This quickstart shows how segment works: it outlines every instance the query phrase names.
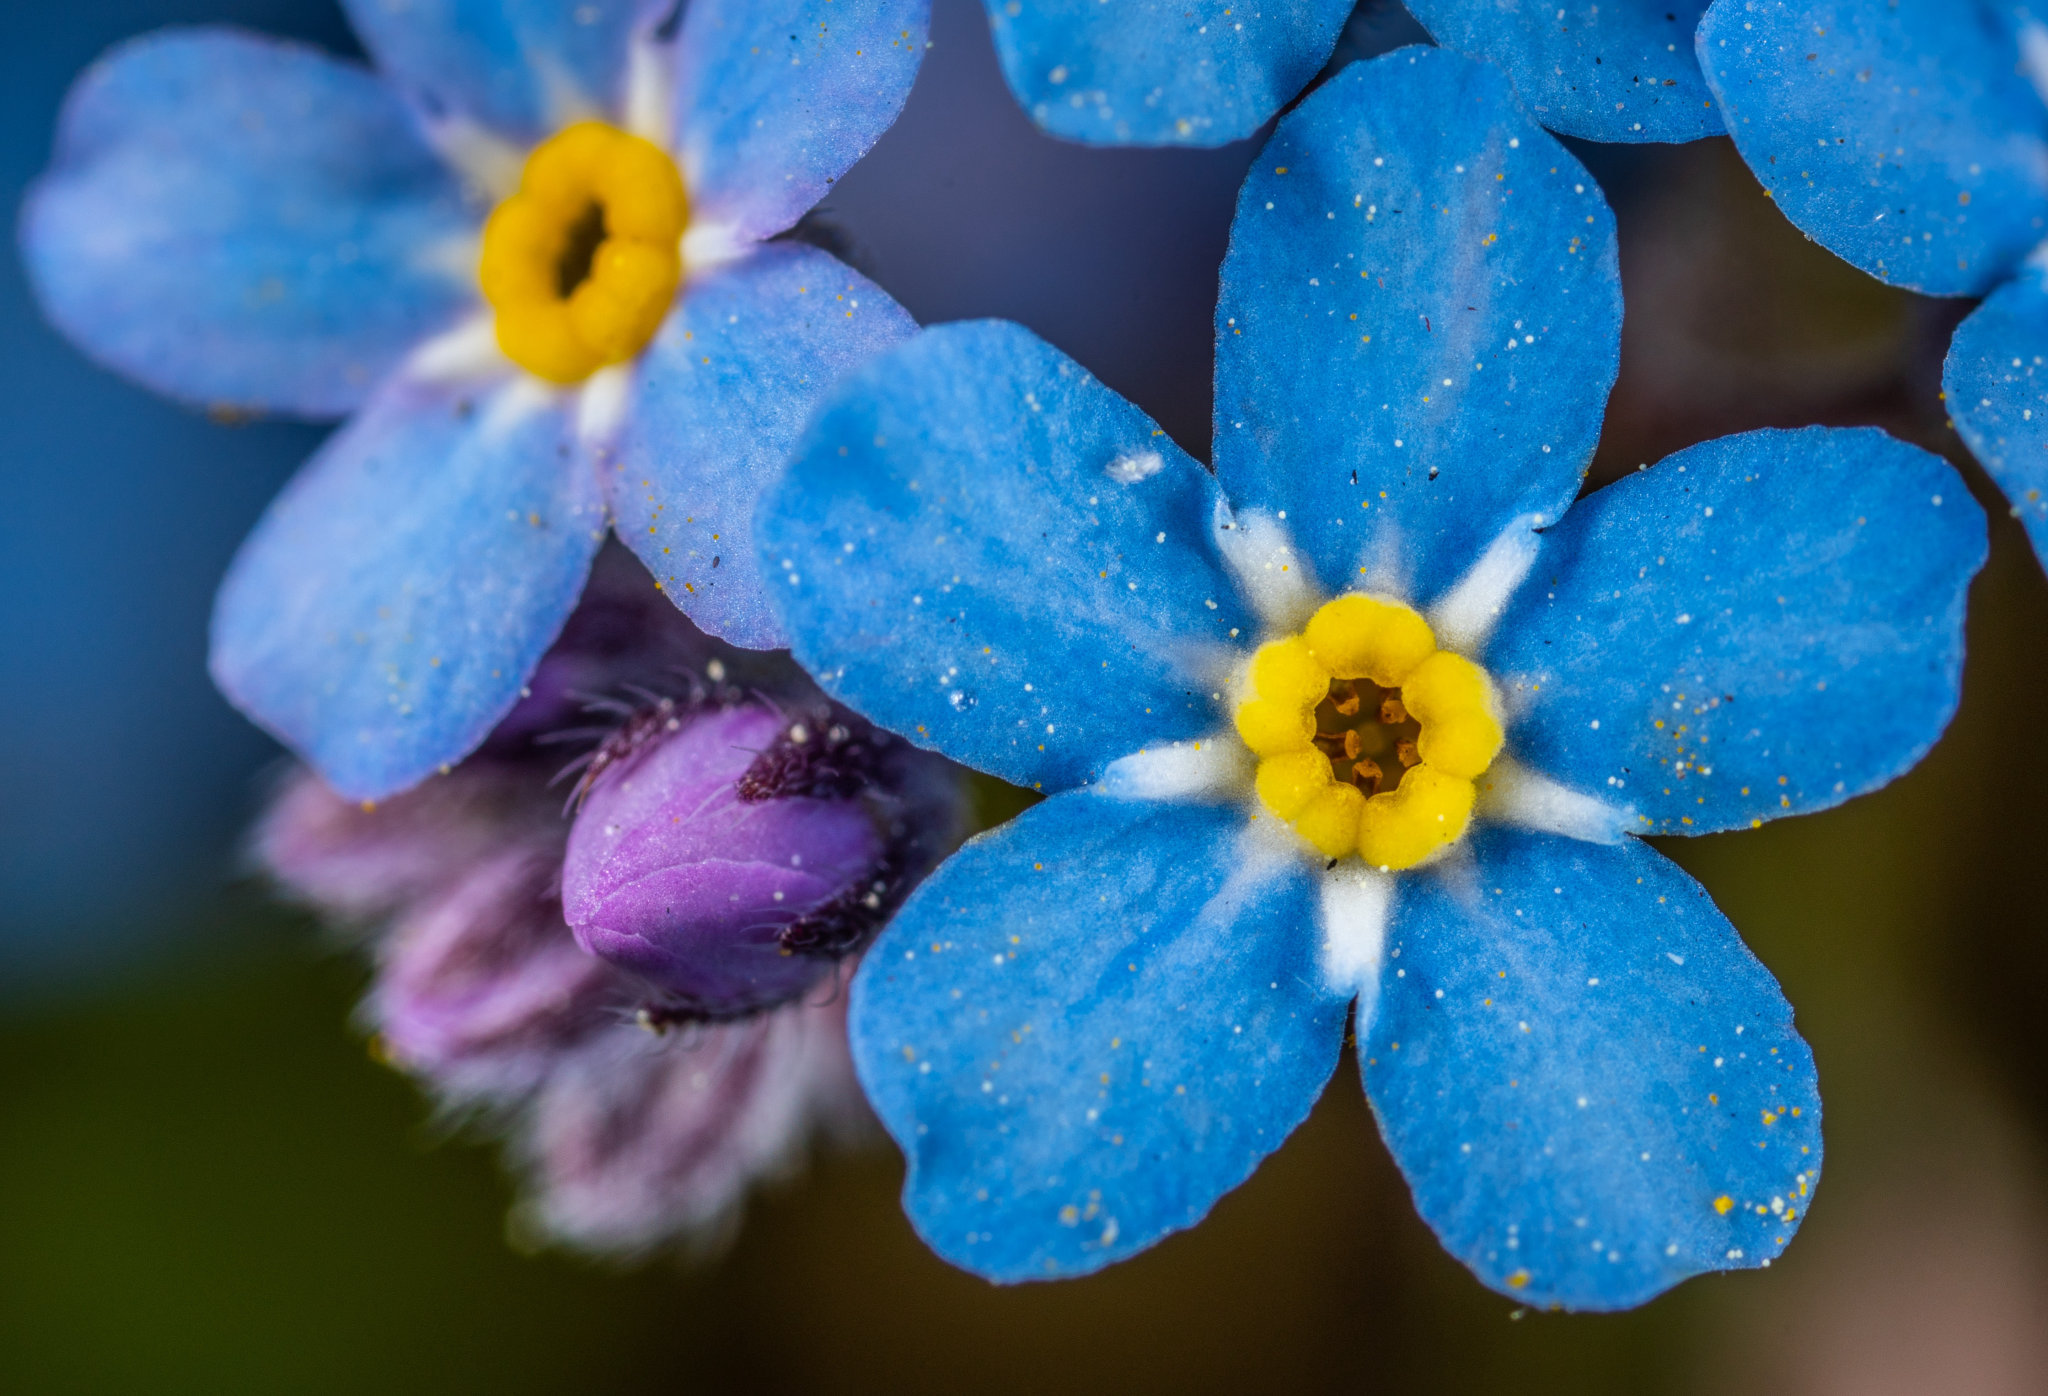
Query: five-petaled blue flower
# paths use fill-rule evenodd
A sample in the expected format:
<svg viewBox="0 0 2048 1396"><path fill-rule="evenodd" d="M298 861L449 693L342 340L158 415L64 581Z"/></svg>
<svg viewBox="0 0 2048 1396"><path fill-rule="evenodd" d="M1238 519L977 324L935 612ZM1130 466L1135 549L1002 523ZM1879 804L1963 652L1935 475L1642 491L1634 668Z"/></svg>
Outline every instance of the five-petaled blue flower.
<svg viewBox="0 0 2048 1396"><path fill-rule="evenodd" d="M1775 983L1696 883L1634 834L1709 833L1835 805L1906 771L1938 736L1957 702L1965 592L1986 551L1984 516L1946 463L1873 430L1758 431L1696 446L1574 503L1617 368L1621 310L1612 215L1586 172L1522 111L1496 69L1415 47L1344 71L1283 120L1243 189L1220 285L1213 479L1134 408L1022 328L988 321L932 329L844 378L755 520L794 649L826 687L886 726L1051 797L961 851L912 897L863 965L852 1008L855 1047L866 1090L911 1162L905 1205L927 1242L953 1262L1000 1281L1090 1272L1196 1222L1302 1120L1332 1073L1351 1004L1366 1090L1424 1217L1485 1283L1528 1301L1592 1309L1634 1305L1695 1272L1767 1264L1793 1235L1822 1165L1814 1062Z"/></svg>
<svg viewBox="0 0 2048 1396"><path fill-rule="evenodd" d="M2012 504L2040 557L2048 557L2048 180L2048 10L1990 0L1894 0L1886 5L1785 3L1781 0L1717 0L1697 31L1700 62L1726 113L1736 146L1782 210L1809 237L1877 279L1935 296L1988 296L1957 328L1944 368L1945 403L1959 434Z"/></svg>
<svg viewBox="0 0 2048 1396"><path fill-rule="evenodd" d="M1327 63L1353 7L1352 0L1200 0L985 0L1005 80L1042 129L1068 139L1095 144L1214 146L1249 137L1302 90ZM1692 33L1707 0L1574 0L1568 5L1503 5L1494 0L1406 0L1407 7L1437 41L1454 50L1501 64L1544 126L1599 142L1687 141L1722 132L1721 123L1693 56Z"/></svg>
<svg viewBox="0 0 2048 1396"><path fill-rule="evenodd" d="M780 466L822 388L837 372L915 329L888 296L824 252L770 238L791 226L896 118L925 50L927 0L693 0L677 28L671 0L350 0L348 7L384 78L309 50L228 30L175 30L126 44L81 78L63 115L53 166L29 199L21 236L33 282L52 320L97 359L174 397L217 408L350 419L278 499L238 556L216 603L211 667L227 695L350 796L381 797L463 757L505 713L575 603L609 518L675 602L706 629L747 647L782 643L755 572L750 523L760 484Z"/></svg>

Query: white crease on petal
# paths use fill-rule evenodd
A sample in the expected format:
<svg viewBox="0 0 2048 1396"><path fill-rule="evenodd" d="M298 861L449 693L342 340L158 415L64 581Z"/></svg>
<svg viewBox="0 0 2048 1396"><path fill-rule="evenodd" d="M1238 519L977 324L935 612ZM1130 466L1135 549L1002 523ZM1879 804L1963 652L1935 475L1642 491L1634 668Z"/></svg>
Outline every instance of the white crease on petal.
<svg viewBox="0 0 2048 1396"><path fill-rule="evenodd" d="M493 316L487 310L422 343L408 358L403 371L410 379L433 384L449 384L511 375L519 371L499 348Z"/></svg>
<svg viewBox="0 0 2048 1396"><path fill-rule="evenodd" d="M484 404L477 423L477 438L486 443L509 435L534 414L557 406L561 391L529 375L520 375L492 393Z"/></svg>
<svg viewBox="0 0 2048 1396"><path fill-rule="evenodd" d="M630 406L632 377L630 365L617 364L605 367L590 376L581 387L577 404L576 429L579 439L587 444L600 445L610 442L623 424Z"/></svg>
<svg viewBox="0 0 2048 1396"><path fill-rule="evenodd" d="M1305 559L1294 548L1283 520L1262 510L1250 509L1234 512L1220 500L1211 525L1217 550L1236 581L1242 594L1269 632L1292 633L1304 627L1324 597Z"/></svg>
<svg viewBox="0 0 2048 1396"><path fill-rule="evenodd" d="M1404 529L1389 515L1383 514L1370 525L1369 540L1358 557L1356 575L1345 580L1347 590L1368 592L1405 605L1413 606L1413 582L1408 543Z"/></svg>
<svg viewBox="0 0 2048 1396"><path fill-rule="evenodd" d="M1321 875L1319 921L1321 932L1320 965L1327 984L1337 991L1358 996L1356 1036L1365 1038L1376 998L1388 922L1395 890L1395 876L1366 866L1354 859L1347 859Z"/></svg>
<svg viewBox="0 0 2048 1396"><path fill-rule="evenodd" d="M1503 755L1475 782L1479 791L1474 813L1484 820L1595 843L1618 844L1634 821L1633 807L1616 805L1566 786Z"/></svg>
<svg viewBox="0 0 2048 1396"><path fill-rule="evenodd" d="M2018 38L2023 70L2043 102L2048 102L2048 27L2037 20L2030 20L2020 27Z"/></svg>
<svg viewBox="0 0 2048 1396"><path fill-rule="evenodd" d="M431 240L419 247L409 259L413 266L444 278L472 294L477 294L482 245L481 228Z"/></svg>
<svg viewBox="0 0 2048 1396"><path fill-rule="evenodd" d="M1259 829L1260 821L1247 823L1235 840L1230 855L1231 872L1216 893L1207 901L1197 919L1197 924L1228 931L1263 893L1271 882L1296 873L1300 862L1296 846L1270 838L1270 831Z"/></svg>
<svg viewBox="0 0 2048 1396"><path fill-rule="evenodd" d="M633 37L629 48L622 115L622 128L668 151L673 140L676 85L674 75L674 44L660 40L645 27Z"/></svg>
<svg viewBox="0 0 2048 1396"><path fill-rule="evenodd" d="M1522 584L1535 560L1541 541L1535 530L1546 521L1541 514L1521 515L1511 521L1461 579L1434 604L1427 616L1440 646L1471 657L1478 657L1517 588Z"/></svg>
<svg viewBox="0 0 2048 1396"><path fill-rule="evenodd" d="M557 132L575 123L588 120L609 121L612 117L591 95L575 72L549 54L529 51L528 65L541 90L547 130Z"/></svg>
<svg viewBox="0 0 2048 1396"><path fill-rule="evenodd" d="M436 118L425 124L429 142L472 195L493 204L511 195L519 188L527 152L466 116L452 115Z"/></svg>
<svg viewBox="0 0 2048 1396"><path fill-rule="evenodd" d="M1202 738L1148 747L1112 762L1093 788L1100 795L1127 800L1220 803L1246 798L1251 791L1256 762L1235 734L1221 733Z"/></svg>
<svg viewBox="0 0 2048 1396"><path fill-rule="evenodd" d="M738 237L731 225L692 221L686 229L680 244L685 277L693 277L716 269L735 260L750 250L753 244Z"/></svg>

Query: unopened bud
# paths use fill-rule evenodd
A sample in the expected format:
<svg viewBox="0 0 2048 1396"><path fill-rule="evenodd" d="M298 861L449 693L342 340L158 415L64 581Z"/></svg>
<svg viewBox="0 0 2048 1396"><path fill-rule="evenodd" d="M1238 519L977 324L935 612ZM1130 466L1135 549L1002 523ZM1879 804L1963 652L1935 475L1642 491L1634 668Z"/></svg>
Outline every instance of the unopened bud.
<svg viewBox="0 0 2048 1396"><path fill-rule="evenodd" d="M889 819L883 745L893 740L828 712L794 715L756 702L683 714L679 722L629 723L621 732L632 751L599 753L600 773L591 781L569 839L562 884L564 913L579 942L594 955L634 972L671 996L678 1018L725 1019L795 998L823 978L841 956L860 947L892 906L901 880Z"/></svg>

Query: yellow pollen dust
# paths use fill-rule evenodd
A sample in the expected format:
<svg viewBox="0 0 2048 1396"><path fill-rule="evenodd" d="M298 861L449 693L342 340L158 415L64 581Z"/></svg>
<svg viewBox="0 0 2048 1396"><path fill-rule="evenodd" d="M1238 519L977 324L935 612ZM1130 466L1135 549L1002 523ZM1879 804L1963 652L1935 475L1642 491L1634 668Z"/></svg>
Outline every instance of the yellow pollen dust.
<svg viewBox="0 0 2048 1396"><path fill-rule="evenodd" d="M656 145L601 122L587 121L567 127L534 149L524 168L520 188L495 208L484 228L479 276L483 294L494 310L498 345L514 362L543 379L564 385L580 382L602 367L632 359L655 334L673 302L681 277L680 240L687 221L688 200L676 164Z"/></svg>
<svg viewBox="0 0 2048 1396"><path fill-rule="evenodd" d="M1321 607L1301 634L1262 645L1251 661L1248 696L1234 713L1238 733L1260 761L1255 783L1261 802L1328 858L1357 855L1373 867L1397 871L1415 866L1463 836L1476 796L1474 783L1501 750L1503 735L1491 680L1477 664L1438 647L1427 621L1405 605L1353 593Z"/></svg>

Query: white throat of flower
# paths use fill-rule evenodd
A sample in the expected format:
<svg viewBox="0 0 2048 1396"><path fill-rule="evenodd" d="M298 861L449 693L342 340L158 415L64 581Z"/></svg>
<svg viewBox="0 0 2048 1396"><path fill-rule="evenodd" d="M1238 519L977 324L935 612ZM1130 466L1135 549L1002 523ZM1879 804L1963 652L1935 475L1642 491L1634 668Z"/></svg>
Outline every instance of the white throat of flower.
<svg viewBox="0 0 2048 1396"><path fill-rule="evenodd" d="M1370 1012L1400 877L1439 865L1460 846L1472 822L1492 822L1598 843L1617 843L1632 823L1632 810L1567 786L1518 762L1503 746L1502 717L1491 679L1477 661L1542 547L1535 515L1513 519L1461 579L1421 616L1404 598L1354 591L1333 599L1320 588L1279 515L1219 508L1214 525L1217 548L1261 627L1265 644L1242 651L1211 735L1141 749L1112 763L1094 788L1101 797L1241 806L1248 823L1237 857L1264 865L1276 859L1311 863L1320 879L1319 956L1330 986L1359 996L1362 1015ZM1328 819L1304 818L1310 796L1323 800ZM1393 834L1373 843L1372 820Z"/></svg>

